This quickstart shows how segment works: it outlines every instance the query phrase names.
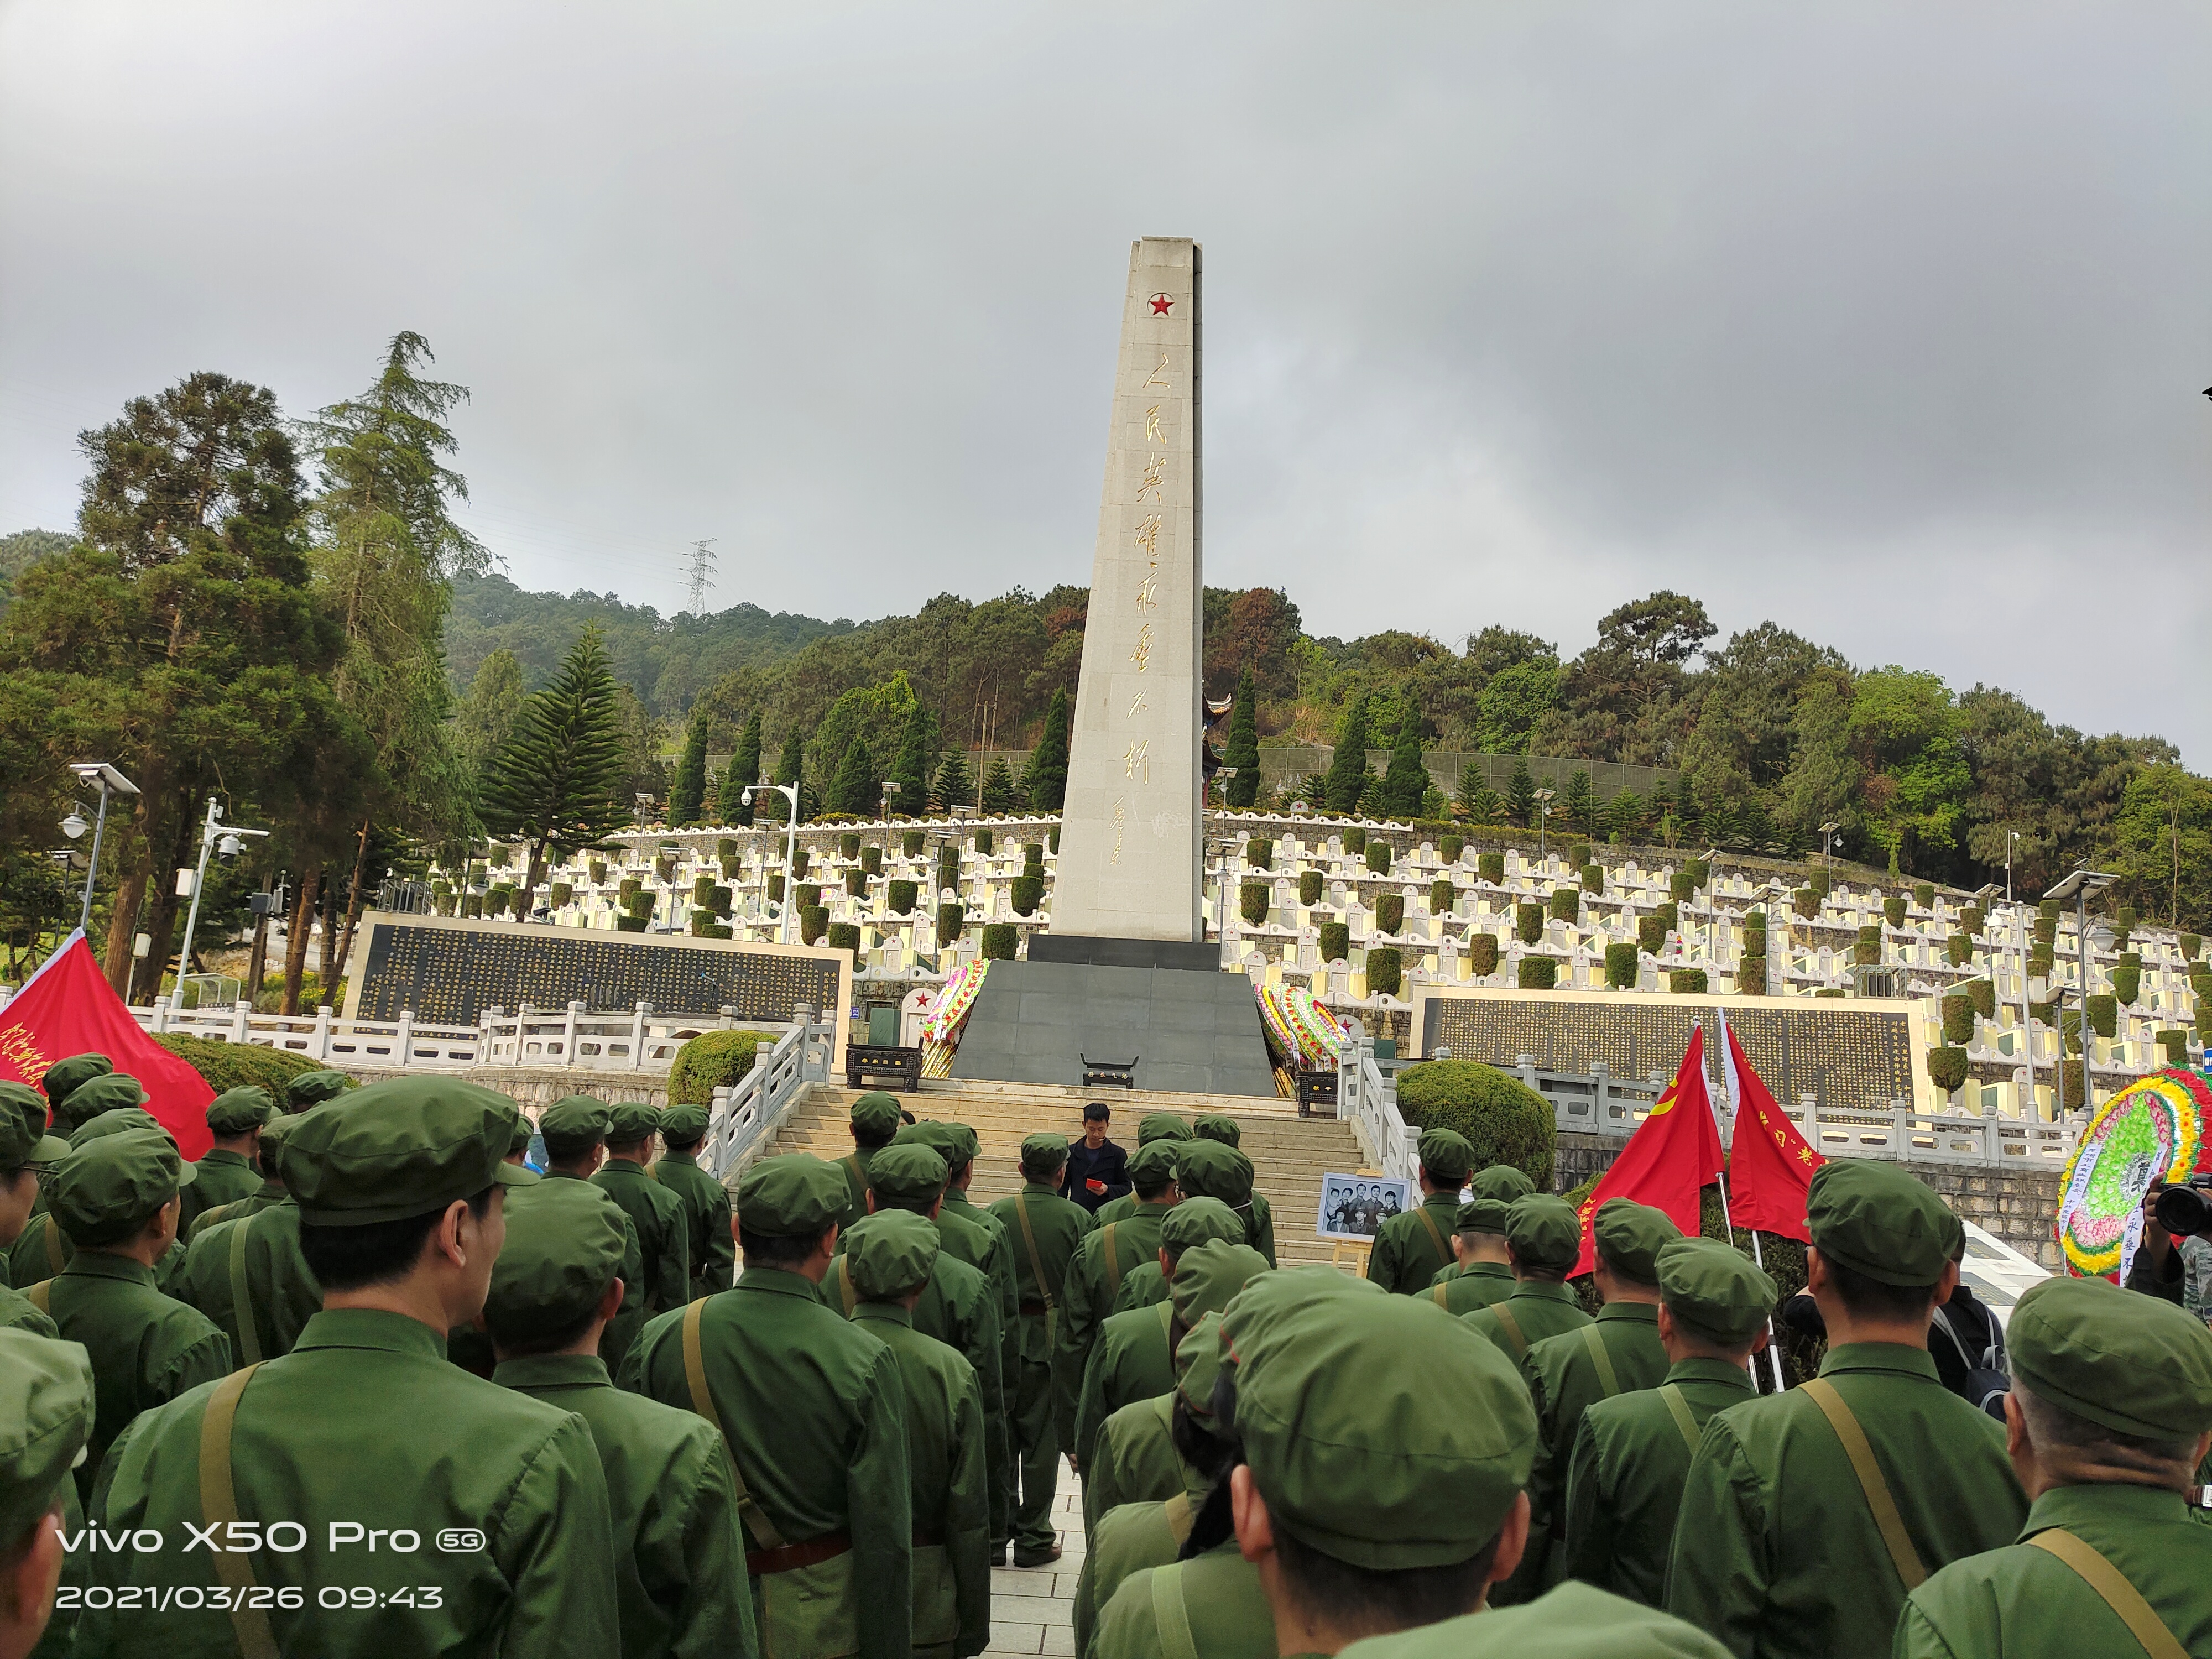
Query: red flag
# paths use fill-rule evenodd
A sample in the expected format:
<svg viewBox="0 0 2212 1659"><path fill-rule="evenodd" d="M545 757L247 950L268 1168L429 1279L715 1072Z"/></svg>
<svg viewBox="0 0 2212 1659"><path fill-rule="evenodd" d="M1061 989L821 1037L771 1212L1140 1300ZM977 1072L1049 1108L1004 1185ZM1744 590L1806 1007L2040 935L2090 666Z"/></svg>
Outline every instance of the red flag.
<svg viewBox="0 0 2212 1659"><path fill-rule="evenodd" d="M204 1114L215 1092L191 1065L161 1047L143 1030L102 975L82 934L78 933L42 967L0 1012L0 1077L37 1086L50 1066L64 1058L86 1052L105 1053L118 1072L135 1077L151 1097L146 1108L174 1135L185 1158L195 1160L212 1145Z"/></svg>
<svg viewBox="0 0 2212 1659"><path fill-rule="evenodd" d="M1626 1198L1664 1211L1686 1235L1700 1231L1700 1188L1717 1176L1723 1166L1723 1152L1705 1077L1702 1027L1695 1028L1676 1076L1580 1208L1583 1248L1571 1277L1585 1273L1595 1266L1594 1222L1597 1210L1610 1199Z"/></svg>
<svg viewBox="0 0 2212 1659"><path fill-rule="evenodd" d="M1723 1017L1727 1050L1724 1058L1735 1113L1735 1133L1729 1166L1729 1209L1733 1224L1809 1243L1806 1202L1812 1173L1826 1161L1802 1136L1756 1074Z"/></svg>

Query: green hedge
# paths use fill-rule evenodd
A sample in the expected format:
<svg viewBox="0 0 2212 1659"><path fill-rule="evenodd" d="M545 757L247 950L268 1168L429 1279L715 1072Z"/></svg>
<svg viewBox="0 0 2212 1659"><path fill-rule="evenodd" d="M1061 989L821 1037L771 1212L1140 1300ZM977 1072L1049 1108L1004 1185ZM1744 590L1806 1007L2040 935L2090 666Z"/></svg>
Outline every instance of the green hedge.
<svg viewBox="0 0 2212 1659"><path fill-rule="evenodd" d="M819 884L802 882L796 886L797 903L802 911L819 905L821 901L821 887Z"/></svg>
<svg viewBox="0 0 2212 1659"><path fill-rule="evenodd" d="M919 885L915 880L896 878L888 884L887 905L891 913L902 915L912 914L919 896Z"/></svg>
<svg viewBox="0 0 2212 1659"><path fill-rule="evenodd" d="M1960 992L1967 997L1975 1012L1986 1020L1996 1018L1996 993L1993 982L1986 978L1967 981L1959 988Z"/></svg>
<svg viewBox="0 0 2212 1659"><path fill-rule="evenodd" d="M1812 887L1808 886L1796 890L1792 896L1792 907L1796 915L1802 918L1810 920L1817 917L1820 908L1819 896Z"/></svg>
<svg viewBox="0 0 2212 1659"><path fill-rule="evenodd" d="M1954 1046L1930 1048L1926 1054L1926 1068L1930 1080L1947 1096L1961 1087L1968 1075L1969 1058L1965 1048Z"/></svg>
<svg viewBox="0 0 2212 1659"><path fill-rule="evenodd" d="M941 850L938 862L935 885L939 890L957 889L959 880L960 861L957 848L947 847Z"/></svg>
<svg viewBox="0 0 2212 1659"><path fill-rule="evenodd" d="M1824 900L1832 890L1832 878L1825 869L1816 869L1808 875L1807 884L1814 893L1816 898Z"/></svg>
<svg viewBox="0 0 2212 1659"><path fill-rule="evenodd" d="M1014 960L1018 955L1018 930L1012 923L988 923L983 927L981 934L981 956L988 960Z"/></svg>
<svg viewBox="0 0 2212 1659"><path fill-rule="evenodd" d="M653 860L652 867L653 878L656 883L664 885L671 884L674 880L677 860L671 857L658 855Z"/></svg>
<svg viewBox="0 0 2212 1659"><path fill-rule="evenodd" d="M801 943L811 945L822 940L830 926L828 908L818 905L801 907L799 915Z"/></svg>
<svg viewBox="0 0 2212 1659"><path fill-rule="evenodd" d="M1633 989L1638 982L1639 972L1639 953L1638 945L1625 942L1609 942L1606 946L1604 957L1607 985L1613 989Z"/></svg>
<svg viewBox="0 0 2212 1659"><path fill-rule="evenodd" d="M1356 855L1364 853L1367 841L1367 831L1363 828L1349 828L1340 833L1340 840L1344 851L1348 854Z"/></svg>
<svg viewBox="0 0 2212 1659"><path fill-rule="evenodd" d="M1708 976L1705 969L1693 968L1678 968L1668 970L1669 991L1674 994L1704 995L1708 992Z"/></svg>
<svg viewBox="0 0 2212 1659"><path fill-rule="evenodd" d="M1439 878L1432 882L1428 896L1431 915L1443 916L1449 914L1455 907L1457 892L1454 884L1447 878Z"/></svg>
<svg viewBox="0 0 2212 1659"><path fill-rule="evenodd" d="M1972 999L1961 992L1944 994L1941 1000L1943 1034L1946 1043L1962 1048L1971 1041L1975 1027L1975 1011Z"/></svg>
<svg viewBox="0 0 2212 1659"><path fill-rule="evenodd" d="M708 906L714 881L712 875L703 873L695 876L691 890L691 902L693 905L702 908Z"/></svg>
<svg viewBox="0 0 2212 1659"><path fill-rule="evenodd" d="M1370 994L1395 995L1400 988L1401 981L1401 958L1400 950L1391 947L1372 947L1366 953L1365 975Z"/></svg>
<svg viewBox="0 0 2212 1659"><path fill-rule="evenodd" d="M2028 971L2030 977L2049 978L2054 968L2055 961L2053 948L2046 944L2034 945L2030 951L2028 960Z"/></svg>
<svg viewBox="0 0 2212 1659"><path fill-rule="evenodd" d="M1670 900L1656 907L1655 913L1660 921L1663 928L1669 932L1678 932L1680 927L1679 903Z"/></svg>
<svg viewBox="0 0 2212 1659"><path fill-rule="evenodd" d="M590 880L595 887L603 887L606 880L608 867L604 860L594 860L589 862Z"/></svg>
<svg viewBox="0 0 2212 1659"><path fill-rule="evenodd" d="M1043 845L1038 842L1027 842L1023 844L1024 873L1041 876L1043 871L1045 851Z"/></svg>
<svg viewBox="0 0 2212 1659"><path fill-rule="evenodd" d="M2132 1005L2136 1002L2140 992L2142 971L2139 966L2120 965L2112 971L2112 979L2114 995L2120 1005Z"/></svg>
<svg viewBox="0 0 2212 1659"><path fill-rule="evenodd" d="M1900 896L1889 896L1882 899L1882 910L1887 923L1893 928L1902 928L1905 922L1907 908L1905 898Z"/></svg>
<svg viewBox="0 0 2212 1659"><path fill-rule="evenodd" d="M1060 849L1060 827L1056 824L1049 830L1048 836L1048 845L1050 851L1056 856Z"/></svg>
<svg viewBox="0 0 2212 1659"><path fill-rule="evenodd" d="M844 872L843 883L844 890L848 896L857 898L865 897L867 889L868 877L864 869L852 868Z"/></svg>
<svg viewBox="0 0 2212 1659"><path fill-rule="evenodd" d="M1555 1158L1556 1124L1553 1108L1544 1098L1511 1076L1487 1066L1468 1060L1437 1060L1408 1066L1397 1076L1397 1104L1409 1127L1450 1128L1466 1138L1473 1147L1476 1169L1506 1164L1522 1170L1541 1192L1550 1189Z"/></svg>
<svg viewBox="0 0 2212 1659"><path fill-rule="evenodd" d="M837 843L839 857L848 860L859 858L861 848L861 836L856 833L843 833L839 836Z"/></svg>
<svg viewBox="0 0 2212 1659"><path fill-rule="evenodd" d="M630 933L643 933L647 929L648 919L641 915L623 915L616 917L616 927L617 931Z"/></svg>
<svg viewBox="0 0 2212 1659"><path fill-rule="evenodd" d="M2164 1029L2155 1033L2155 1040L2163 1051L2168 1066L2182 1066L2187 1064L2187 1031L2180 1029Z"/></svg>
<svg viewBox="0 0 2212 1659"><path fill-rule="evenodd" d="M2191 933L2184 933L2179 935L2179 945L2185 963L2194 962L2201 952L2203 943L2201 935Z"/></svg>
<svg viewBox="0 0 2212 1659"><path fill-rule="evenodd" d="M1959 930L1972 937L1978 938L1985 932L1986 916L1980 906L1971 903L1961 908L1958 923Z"/></svg>
<svg viewBox="0 0 2212 1659"><path fill-rule="evenodd" d="M1579 918L1582 893L1577 888L1562 884L1553 888L1548 896L1548 913L1553 919L1571 923L1576 922Z"/></svg>
<svg viewBox="0 0 2212 1659"><path fill-rule="evenodd" d="M936 912L936 928L939 947L948 946L961 938L964 927L964 905L956 901L939 903Z"/></svg>
<svg viewBox="0 0 2212 1659"><path fill-rule="evenodd" d="M1603 866L1593 863L1583 865L1580 872L1580 881L1584 893L1593 896L1601 895L1606 889Z"/></svg>
<svg viewBox="0 0 2212 1659"><path fill-rule="evenodd" d="M1664 949L1666 928L1661 917L1654 913L1637 917L1638 945L1642 951L1656 956Z"/></svg>
<svg viewBox="0 0 2212 1659"><path fill-rule="evenodd" d="M1950 965L1960 967L1970 966L1972 963L1973 941L1971 936L1963 933L1954 933L1946 939L1946 957Z"/></svg>
<svg viewBox="0 0 2212 1659"><path fill-rule="evenodd" d="M1244 881L1239 886L1239 912L1245 922L1255 928L1266 923L1271 908L1272 889L1270 884L1261 881Z"/></svg>
<svg viewBox="0 0 2212 1659"><path fill-rule="evenodd" d="M1882 957L1882 939L1880 927L1869 926L1859 928L1853 949L1852 962L1859 965L1879 965Z"/></svg>
<svg viewBox="0 0 2212 1659"><path fill-rule="evenodd" d="M502 916L507 913L514 898L514 890L502 884L491 887L484 896L484 907L489 915L494 917Z"/></svg>
<svg viewBox="0 0 2212 1659"><path fill-rule="evenodd" d="M883 850L880 846L870 845L862 849L860 854L860 869L870 877L878 876L882 873L883 861Z"/></svg>
<svg viewBox="0 0 2212 1659"><path fill-rule="evenodd" d="M549 905L556 910L570 904L574 899L574 887L572 883L562 881L550 884L549 893Z"/></svg>
<svg viewBox="0 0 2212 1659"><path fill-rule="evenodd" d="M1707 885L1711 873L1710 860L1697 859L1687 861L1686 867L1691 877L1694 889L1703 889Z"/></svg>
<svg viewBox="0 0 2212 1659"><path fill-rule="evenodd" d="M1923 910L1932 911L1935 901L1935 889L1932 884L1923 882L1915 884L1911 890L1914 902Z"/></svg>
<svg viewBox="0 0 2212 1659"><path fill-rule="evenodd" d="M921 855L926 848L927 842L926 832L920 830L908 830L902 833L902 852L903 856L911 859Z"/></svg>
<svg viewBox="0 0 2212 1659"><path fill-rule="evenodd" d="M191 1066L217 1095L251 1084L266 1088L280 1100L291 1079L309 1072L325 1069L325 1062L257 1044L233 1043L179 1033L167 1033L153 1037L157 1044Z"/></svg>
<svg viewBox="0 0 2212 1659"><path fill-rule="evenodd" d="M811 853L807 847L800 845L793 848L790 872L794 878L804 878L810 866Z"/></svg>
<svg viewBox="0 0 2212 1659"><path fill-rule="evenodd" d="M827 944L833 949L847 951L852 954L856 969L863 965L860 951L861 928L857 923L831 923L827 929Z"/></svg>
<svg viewBox="0 0 2212 1659"><path fill-rule="evenodd" d="M1013 878L1011 884L1010 896L1012 906L1017 915L1025 917L1034 915L1041 902L1043 887L1042 877L1024 873Z"/></svg>
<svg viewBox="0 0 2212 1659"><path fill-rule="evenodd" d="M1740 958L1736 972L1737 992L1744 995L1763 995L1767 994L1768 957L1765 951L1745 951Z"/></svg>
<svg viewBox="0 0 2212 1659"><path fill-rule="evenodd" d="M1348 959L1350 946L1349 926L1340 922L1322 923L1319 929L1319 950L1322 961L1325 963Z"/></svg>
<svg viewBox="0 0 2212 1659"><path fill-rule="evenodd" d="M1504 873L1504 860L1503 853L1482 852L1478 857L1478 872L1480 880L1495 884L1503 884Z"/></svg>
<svg viewBox="0 0 2212 1659"><path fill-rule="evenodd" d="M1313 869L1299 872L1297 891L1301 905L1310 907L1319 902L1323 890L1324 883L1322 873Z"/></svg>
<svg viewBox="0 0 2212 1659"><path fill-rule="evenodd" d="M1486 976L1496 973L1499 957L1498 943L1496 936L1485 933L1476 933L1470 935L1468 941L1468 952L1472 972L1478 976Z"/></svg>
<svg viewBox="0 0 2212 1659"><path fill-rule="evenodd" d="M1519 962L1516 978L1519 989L1551 989L1556 987L1558 963L1547 956L1526 955Z"/></svg>
<svg viewBox="0 0 2212 1659"><path fill-rule="evenodd" d="M657 896L649 891L641 889L622 902L621 908L629 915L641 921L649 921L656 908Z"/></svg>
<svg viewBox="0 0 2212 1659"><path fill-rule="evenodd" d="M769 902L781 903L785 896L786 884L785 877L781 872L769 874L765 884L766 896Z"/></svg>
<svg viewBox="0 0 2212 1659"><path fill-rule="evenodd" d="M974 851L979 855L989 855L994 851L994 834L991 827L977 827L973 833Z"/></svg>
<svg viewBox="0 0 2212 1659"><path fill-rule="evenodd" d="M1255 869L1271 870L1274 844L1273 839L1252 838L1246 842L1244 855L1247 865Z"/></svg>
<svg viewBox="0 0 2212 1659"><path fill-rule="evenodd" d="M1392 848L1389 842L1378 839L1368 842L1365 850L1365 860L1368 869L1376 875L1388 875L1392 866Z"/></svg>
<svg viewBox="0 0 2212 1659"><path fill-rule="evenodd" d="M1670 898L1677 902L1690 899L1695 892L1695 885L1687 870L1674 872L1668 878L1668 888Z"/></svg>
<svg viewBox="0 0 2212 1659"><path fill-rule="evenodd" d="M1456 865L1462 856L1465 849L1464 837L1455 835L1446 835L1441 838L1439 844L1439 854L1445 863Z"/></svg>
<svg viewBox="0 0 2212 1659"><path fill-rule="evenodd" d="M2091 1030L2098 1036L2109 1039L2115 1036L2117 1029L2118 1000L2112 994L2094 994L2085 1000Z"/></svg>
<svg viewBox="0 0 2212 1659"><path fill-rule="evenodd" d="M1516 904L1516 933L1522 944L1531 945L1537 944L1542 938L1546 915L1544 905L1534 902L1522 902Z"/></svg>
<svg viewBox="0 0 2212 1659"><path fill-rule="evenodd" d="M1405 902L1402 894L1393 893L1380 896L1377 900L1376 916L1377 927L1386 934L1396 935L1403 931Z"/></svg>

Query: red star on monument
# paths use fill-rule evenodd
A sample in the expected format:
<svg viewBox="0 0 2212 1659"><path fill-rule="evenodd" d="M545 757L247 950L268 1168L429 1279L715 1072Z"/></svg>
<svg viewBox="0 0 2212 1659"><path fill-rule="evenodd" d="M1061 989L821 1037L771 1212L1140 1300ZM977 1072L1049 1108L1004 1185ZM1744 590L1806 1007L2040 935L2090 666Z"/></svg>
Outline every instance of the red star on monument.
<svg viewBox="0 0 2212 1659"><path fill-rule="evenodd" d="M1151 297L1150 302L1154 314L1165 314L1169 313L1174 302L1171 296L1164 292L1156 294Z"/></svg>

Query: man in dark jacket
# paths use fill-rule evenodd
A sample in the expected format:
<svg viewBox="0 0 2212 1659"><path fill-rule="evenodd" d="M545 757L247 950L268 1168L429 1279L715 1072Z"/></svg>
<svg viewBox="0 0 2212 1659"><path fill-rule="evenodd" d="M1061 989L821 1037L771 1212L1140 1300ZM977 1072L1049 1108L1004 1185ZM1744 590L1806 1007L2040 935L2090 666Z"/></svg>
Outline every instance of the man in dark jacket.
<svg viewBox="0 0 2212 1659"><path fill-rule="evenodd" d="M1061 1194L1095 1215L1103 1205L1133 1191L1124 1149L1106 1138L1110 1119L1109 1109L1103 1102L1093 1102L1085 1107L1084 1139L1071 1146L1063 1178Z"/></svg>

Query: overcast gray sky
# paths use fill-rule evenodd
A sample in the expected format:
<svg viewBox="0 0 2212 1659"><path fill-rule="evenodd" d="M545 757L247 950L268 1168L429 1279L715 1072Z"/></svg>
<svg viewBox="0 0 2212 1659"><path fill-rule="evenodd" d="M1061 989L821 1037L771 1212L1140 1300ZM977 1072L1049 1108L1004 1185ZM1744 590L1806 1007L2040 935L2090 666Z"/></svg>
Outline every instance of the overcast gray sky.
<svg viewBox="0 0 2212 1659"><path fill-rule="evenodd" d="M1665 586L1702 597L1725 632L1771 617L1869 665L1894 661L2019 689L2057 721L2169 735L2199 768L2212 763L2212 403L2211 10L2200 4L1197 6L264 4L0 0L0 530L70 523L81 472L73 433L196 368L264 381L299 414L365 386L390 335L416 328L476 396L458 422L477 528L525 586L588 587L676 611L687 543L714 535L722 570L712 600L865 618L927 599L1088 580L1119 303L1132 237L1193 234L1206 244L1207 580L1285 586L1316 633L1527 628L1577 651L1612 605Z"/></svg>

